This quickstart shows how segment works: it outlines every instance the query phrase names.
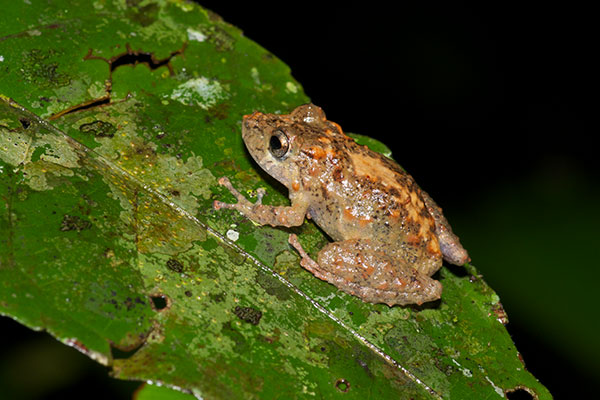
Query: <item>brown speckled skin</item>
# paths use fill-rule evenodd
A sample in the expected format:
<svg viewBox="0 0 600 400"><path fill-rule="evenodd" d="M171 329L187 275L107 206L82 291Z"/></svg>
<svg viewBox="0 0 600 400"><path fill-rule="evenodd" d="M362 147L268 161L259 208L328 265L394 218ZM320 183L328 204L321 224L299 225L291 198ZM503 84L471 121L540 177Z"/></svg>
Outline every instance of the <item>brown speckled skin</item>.
<svg viewBox="0 0 600 400"><path fill-rule="evenodd" d="M395 162L356 143L343 133L339 125L327 120L319 107L309 104L297 108L289 115L265 114L258 112L245 116L242 125L242 137L251 155L262 168L288 188L291 207L261 205L262 191L254 205L235 190L226 178L219 180L239 199L237 204L215 203L215 208L235 208L257 223L275 226L297 226L303 223L305 216L313 220L335 241L322 248L316 262L305 253L295 235L290 235L290 242L302 257L301 265L318 277L331 283L339 288L368 302L394 304L420 304L441 298L442 285L429 277L442 266L442 258L451 263L461 265L468 260L467 252L463 249L437 205ZM290 147L284 154L273 154L270 146L271 136L284 132Z"/></svg>

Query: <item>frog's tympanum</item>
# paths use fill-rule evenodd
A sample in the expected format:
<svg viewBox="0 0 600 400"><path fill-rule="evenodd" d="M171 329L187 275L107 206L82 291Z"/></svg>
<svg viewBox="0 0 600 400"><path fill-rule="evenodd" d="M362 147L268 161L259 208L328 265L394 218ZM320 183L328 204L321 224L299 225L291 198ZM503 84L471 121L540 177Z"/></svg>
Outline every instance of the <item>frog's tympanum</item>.
<svg viewBox="0 0 600 400"><path fill-rule="evenodd" d="M238 199L236 205L215 201L214 209L227 208L235 209L258 224L289 227L301 225L306 217L311 219L328 234L333 241L320 250L316 262L305 252L295 234L290 234L289 241L301 257L301 265L317 277L365 301L391 305L419 304L439 299L442 291L442 284L430 277L441 267L443 259L452 264L461 265L468 261L468 255L451 229L440 208L394 161L357 143L343 133L339 125L327 120L322 109L310 103L297 108L289 115L264 114L257 111L243 118L242 137L249 152L257 163L270 175L288 188L291 206L271 206L262 204L263 191L259 190L257 202L253 204L236 191L225 176L218 181Z"/></svg>

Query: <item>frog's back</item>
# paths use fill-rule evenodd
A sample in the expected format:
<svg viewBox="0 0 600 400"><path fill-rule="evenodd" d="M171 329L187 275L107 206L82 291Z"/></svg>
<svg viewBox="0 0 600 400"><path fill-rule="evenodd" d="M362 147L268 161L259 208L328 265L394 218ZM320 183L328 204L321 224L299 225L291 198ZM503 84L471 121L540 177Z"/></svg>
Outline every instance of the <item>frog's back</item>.
<svg viewBox="0 0 600 400"><path fill-rule="evenodd" d="M338 136L332 145L336 152L332 165L324 168L330 172L326 179L320 179L320 201L314 203L310 212L315 221L335 240L369 238L385 243L402 243L407 242L430 253L432 257L440 257L439 245L435 233L435 221L428 211L421 195L421 190L410 175L401 169L399 165L384 156L356 143L345 135L342 137Z"/></svg>

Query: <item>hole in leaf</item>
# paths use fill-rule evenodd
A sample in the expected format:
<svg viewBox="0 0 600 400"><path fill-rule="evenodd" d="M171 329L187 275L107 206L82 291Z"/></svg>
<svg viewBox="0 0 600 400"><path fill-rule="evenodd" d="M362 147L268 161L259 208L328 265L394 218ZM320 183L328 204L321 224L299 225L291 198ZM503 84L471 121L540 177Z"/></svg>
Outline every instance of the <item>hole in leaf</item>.
<svg viewBox="0 0 600 400"><path fill-rule="evenodd" d="M112 81L112 74L115 69L121 66L128 65L135 66L139 64L144 64L151 70L155 70L162 67L167 67L171 76L174 76L174 70L170 62L172 58L184 52L188 42L184 42L181 48L170 53L170 55L162 59L157 59L153 52L145 52L141 50L133 50L128 43L126 46L126 51L109 59L100 56L94 55L92 49L89 49L88 53L84 58L84 60L103 60L109 64L111 79Z"/></svg>
<svg viewBox="0 0 600 400"><path fill-rule="evenodd" d="M31 125L31 121L28 120L24 118L20 118L19 121L24 129L26 129Z"/></svg>
<svg viewBox="0 0 600 400"><path fill-rule="evenodd" d="M169 306L169 301L166 295L154 295L150 296L151 302L152 300L152 305L153 309L157 311L161 311Z"/></svg>
<svg viewBox="0 0 600 400"><path fill-rule="evenodd" d="M121 349L111 344L111 352L113 360L122 359L128 359L132 357L142 346L144 343L143 341L137 345L134 346L129 348L123 348Z"/></svg>
<svg viewBox="0 0 600 400"><path fill-rule="evenodd" d="M341 378L336 381L335 386L338 390L344 393L348 392L350 388L350 383L346 380L342 378Z"/></svg>
<svg viewBox="0 0 600 400"><path fill-rule="evenodd" d="M143 52L139 51L134 51L136 52L126 53L121 55L117 58L112 61L111 66L111 71L113 71L118 67L124 65L130 65L134 66L138 64L145 64L152 70L162 67L167 65L171 58L171 56L161 60L157 60L152 53Z"/></svg>
<svg viewBox="0 0 600 400"><path fill-rule="evenodd" d="M537 400L538 397L537 397L534 392L533 394L529 388L520 386L511 390L507 390L505 394L508 400L530 400L534 399Z"/></svg>

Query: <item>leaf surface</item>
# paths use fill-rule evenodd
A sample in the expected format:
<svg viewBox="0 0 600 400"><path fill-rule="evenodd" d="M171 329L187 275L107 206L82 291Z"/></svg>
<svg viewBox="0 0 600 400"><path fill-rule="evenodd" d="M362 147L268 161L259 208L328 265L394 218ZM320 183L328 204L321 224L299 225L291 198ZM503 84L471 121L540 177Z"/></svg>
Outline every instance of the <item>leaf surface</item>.
<svg viewBox="0 0 600 400"><path fill-rule="evenodd" d="M551 397L545 388L527 371L502 323L506 318L498 298L473 267L444 269L438 275L445 288L442 301L422 307L391 307L364 303L309 274L300 267L298 255L286 243L290 231L297 233L308 251L315 254L328 240L311 221L294 230L257 226L232 210L213 211L213 199L233 200L215 181L221 176L230 176L235 186L252 198L259 187L267 188L266 204L289 204L284 189L252 163L239 136L241 116L256 110L285 113L308 100L286 65L209 11L185 2L93 2L48 3L34 0L32 5L11 4L0 18L0 258L0 312L32 328L42 329L111 368L117 378L156 382L207 398L457 398L496 398L520 386L541 399ZM364 136L364 142L382 152L386 147Z"/></svg>

